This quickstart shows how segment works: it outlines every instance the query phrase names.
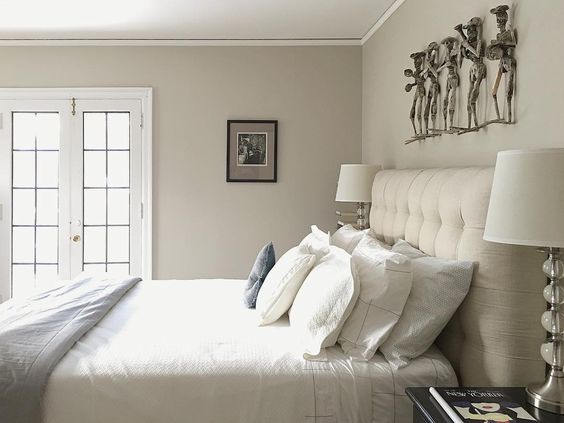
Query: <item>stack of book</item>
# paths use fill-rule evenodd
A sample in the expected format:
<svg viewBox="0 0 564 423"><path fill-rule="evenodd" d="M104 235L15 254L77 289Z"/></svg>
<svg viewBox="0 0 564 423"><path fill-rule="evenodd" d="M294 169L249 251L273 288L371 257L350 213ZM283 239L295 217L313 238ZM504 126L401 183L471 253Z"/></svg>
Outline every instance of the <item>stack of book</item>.
<svg viewBox="0 0 564 423"><path fill-rule="evenodd" d="M357 220L357 213L355 212L348 212L336 211L337 219L337 229L348 224L350 224L354 226L356 226Z"/></svg>
<svg viewBox="0 0 564 423"><path fill-rule="evenodd" d="M501 390L493 388L437 388L431 387L429 390L432 396L436 401L438 407L455 423L497 422L528 423L537 421L517 402L507 395Z"/></svg>

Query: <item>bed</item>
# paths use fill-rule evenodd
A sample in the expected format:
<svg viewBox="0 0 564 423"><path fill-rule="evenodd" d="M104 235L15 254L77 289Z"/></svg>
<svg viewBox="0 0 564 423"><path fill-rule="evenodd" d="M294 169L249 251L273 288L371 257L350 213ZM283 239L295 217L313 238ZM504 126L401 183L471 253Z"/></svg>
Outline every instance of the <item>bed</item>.
<svg viewBox="0 0 564 423"><path fill-rule="evenodd" d="M407 386L438 386L467 385L518 386L543 377L544 365L538 354L543 335L538 319L545 305L540 293L545 281L538 270L543 258L532 249L487 243L482 238L493 172L493 168L458 168L454 169L388 170L379 172L374 181L370 221L374 235L389 243L402 238L429 255L475 261L477 266L468 296L434 346L406 367L395 369L379 353L369 362L350 360L338 345L327 349L327 361L309 361L304 359L285 317L270 326L257 327L255 312L241 307L242 280L142 281L130 290L114 308L70 349L51 373L42 402L43 423L224 422L411 422L411 408L404 392Z"/></svg>
<svg viewBox="0 0 564 423"><path fill-rule="evenodd" d="M330 348L327 362L305 361L293 337L286 318L266 327L257 327L255 311L241 308L240 299L244 281L232 280L196 280L192 281L142 281L92 330L65 356L51 376L45 398L45 423L103 422L137 423L147 422L393 422L395 410L398 422L410 419L410 408L404 395L404 387L425 384L456 385L456 378L449 363L437 349L433 349L405 368L394 371L381 355L369 362L355 362L344 356L339 346Z"/></svg>

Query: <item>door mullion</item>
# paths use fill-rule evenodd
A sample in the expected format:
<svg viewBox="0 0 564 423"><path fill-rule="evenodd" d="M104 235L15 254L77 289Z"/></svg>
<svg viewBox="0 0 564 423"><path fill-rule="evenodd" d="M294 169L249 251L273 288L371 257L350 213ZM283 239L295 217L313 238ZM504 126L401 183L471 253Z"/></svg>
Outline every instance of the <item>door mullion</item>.
<svg viewBox="0 0 564 423"><path fill-rule="evenodd" d="M70 160L69 167L71 176L70 191L70 208L69 233L70 267L70 276L74 277L83 271L83 241L84 237L83 228L83 195L82 191L83 185L83 124L82 111L76 109L75 105L75 113L70 115L70 134L69 138L71 142L70 149Z"/></svg>
<svg viewBox="0 0 564 423"><path fill-rule="evenodd" d="M70 240L71 234L70 230L71 216L71 183L72 179L71 174L72 154L71 115L68 103L64 101L59 111L60 115L60 123L61 133L60 138L59 163L59 274L61 279L70 279L72 274L71 269L71 261Z"/></svg>

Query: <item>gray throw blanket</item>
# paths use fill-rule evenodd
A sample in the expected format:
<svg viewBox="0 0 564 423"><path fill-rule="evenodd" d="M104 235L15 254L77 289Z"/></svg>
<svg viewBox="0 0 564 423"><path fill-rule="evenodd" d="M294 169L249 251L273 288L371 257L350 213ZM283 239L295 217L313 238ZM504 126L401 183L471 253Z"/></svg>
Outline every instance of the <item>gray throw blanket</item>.
<svg viewBox="0 0 564 423"><path fill-rule="evenodd" d="M88 331L99 322L127 291L139 282L140 278L112 279L105 277L87 277L36 295L24 301L13 301L0 305L0 423L38 423L42 421L41 399L51 373L57 364L72 346Z"/></svg>

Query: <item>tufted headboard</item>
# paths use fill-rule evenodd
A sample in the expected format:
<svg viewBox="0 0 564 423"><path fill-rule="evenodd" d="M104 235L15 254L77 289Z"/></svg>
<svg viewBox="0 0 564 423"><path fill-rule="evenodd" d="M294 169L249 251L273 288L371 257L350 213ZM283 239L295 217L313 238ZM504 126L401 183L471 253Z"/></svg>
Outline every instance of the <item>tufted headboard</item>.
<svg viewBox="0 0 564 423"><path fill-rule="evenodd" d="M492 243L482 240L493 176L493 168L458 168L386 170L377 173L373 185L370 224L377 237L391 244L401 237L430 256L475 261L477 265L469 294L436 343L453 365L462 386L522 386L534 380L543 380L545 366L540 356L540 347L545 335L540 323L540 316L547 307L541 293L547 282L540 268L545 257L532 248Z"/></svg>

